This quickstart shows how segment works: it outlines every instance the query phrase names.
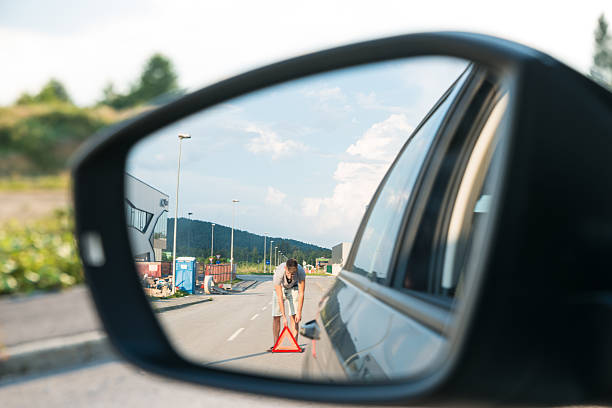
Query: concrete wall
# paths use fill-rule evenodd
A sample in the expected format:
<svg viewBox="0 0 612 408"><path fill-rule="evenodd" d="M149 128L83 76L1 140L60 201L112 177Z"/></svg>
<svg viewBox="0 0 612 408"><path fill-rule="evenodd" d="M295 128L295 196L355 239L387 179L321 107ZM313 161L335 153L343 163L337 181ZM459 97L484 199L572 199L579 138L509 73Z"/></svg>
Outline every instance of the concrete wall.
<svg viewBox="0 0 612 408"><path fill-rule="evenodd" d="M332 251L331 264L338 264L343 265L348 258L350 250L352 244L348 242L344 242L332 247Z"/></svg>

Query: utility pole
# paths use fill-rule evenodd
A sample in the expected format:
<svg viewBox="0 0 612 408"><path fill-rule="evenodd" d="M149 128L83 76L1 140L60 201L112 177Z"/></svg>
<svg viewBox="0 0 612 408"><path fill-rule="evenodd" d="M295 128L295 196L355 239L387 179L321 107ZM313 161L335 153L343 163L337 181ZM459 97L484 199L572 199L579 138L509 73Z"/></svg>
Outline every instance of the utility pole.
<svg viewBox="0 0 612 408"><path fill-rule="evenodd" d="M273 262L272 259L273 259L272 254L273 251L272 244L275 241L271 240L270 243L270 267L269 269L271 273L272 271Z"/></svg>

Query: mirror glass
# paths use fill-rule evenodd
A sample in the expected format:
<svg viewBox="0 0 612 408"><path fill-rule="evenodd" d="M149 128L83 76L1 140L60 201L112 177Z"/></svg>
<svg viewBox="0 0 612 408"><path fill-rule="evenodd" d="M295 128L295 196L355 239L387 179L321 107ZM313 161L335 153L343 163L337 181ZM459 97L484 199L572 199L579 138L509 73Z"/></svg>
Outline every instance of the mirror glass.
<svg viewBox="0 0 612 408"><path fill-rule="evenodd" d="M467 60L432 56L370 64L316 75L270 87L207 109L155 132L133 147L127 162L125 204L128 229L137 272L157 317L176 349L186 358L211 367L279 377L329 381L378 380L414 375L428 368L444 350L446 336L366 292L363 285L370 283L404 295L418 284L408 276L395 288L389 276L389 265L404 212L437 132L474 68ZM380 203L371 204L373 195L400 151L400 156L380 196ZM355 237L366 210L372 215L359 237ZM343 274L363 277L363 281L343 279ZM459 279L449 277L446 290Z"/></svg>

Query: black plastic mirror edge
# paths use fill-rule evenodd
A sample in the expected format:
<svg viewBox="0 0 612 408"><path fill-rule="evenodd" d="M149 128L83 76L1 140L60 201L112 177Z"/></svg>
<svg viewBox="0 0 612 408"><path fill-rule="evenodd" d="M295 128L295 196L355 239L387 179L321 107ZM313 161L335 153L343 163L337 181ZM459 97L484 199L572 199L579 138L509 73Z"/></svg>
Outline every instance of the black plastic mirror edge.
<svg viewBox="0 0 612 408"><path fill-rule="evenodd" d="M560 65L549 57L523 46L491 37L465 33L426 33L395 37L351 45L300 57L261 68L205 88L114 128L102 132L85 145L75 157L73 169L77 236L88 282L102 321L112 343L127 360L147 370L176 379L239 391L289 398L331 402L360 403L411 403L426 404L463 399L470 401L478 400L478 388L460 391L448 384L461 373L455 363L461 359L461 351L451 357L441 370L419 379L367 385L300 383L299 387L286 387L296 381L260 377L211 369L186 361L173 350L155 318L139 284L132 261L123 215L124 167L127 154L131 146L149 133L197 111L243 94L285 81L313 74L360 64L413 56L444 55L467 59L519 78L519 74L528 64ZM435 388L445 384L444 393L434 392Z"/></svg>

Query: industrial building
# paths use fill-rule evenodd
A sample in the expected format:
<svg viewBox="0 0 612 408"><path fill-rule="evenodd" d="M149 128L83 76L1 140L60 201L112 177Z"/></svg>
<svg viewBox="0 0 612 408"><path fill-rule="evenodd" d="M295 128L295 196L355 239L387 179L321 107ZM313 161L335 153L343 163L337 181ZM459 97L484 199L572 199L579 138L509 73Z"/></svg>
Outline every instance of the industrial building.
<svg viewBox="0 0 612 408"><path fill-rule="evenodd" d="M349 256L350 251L352 243L348 242L343 242L332 247L332 254L330 262L332 267L332 272L335 276L340 272Z"/></svg>
<svg viewBox="0 0 612 408"><path fill-rule="evenodd" d="M162 250L166 248L167 230L167 217L169 196L130 174L126 173L126 192L125 205L129 239L135 260L140 261L161 261Z"/></svg>

